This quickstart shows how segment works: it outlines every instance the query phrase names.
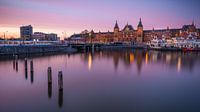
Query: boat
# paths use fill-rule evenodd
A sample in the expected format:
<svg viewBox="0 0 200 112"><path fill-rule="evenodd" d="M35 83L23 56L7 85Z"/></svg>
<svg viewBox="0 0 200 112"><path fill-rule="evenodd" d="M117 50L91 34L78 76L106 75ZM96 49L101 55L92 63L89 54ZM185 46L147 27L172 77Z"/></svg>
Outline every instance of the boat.
<svg viewBox="0 0 200 112"><path fill-rule="evenodd" d="M182 46L182 50L185 51L200 51L200 40L196 38L198 37L191 35L189 35L184 41L184 45Z"/></svg>
<svg viewBox="0 0 200 112"><path fill-rule="evenodd" d="M158 37L154 37L150 42L151 43L148 43L149 48L152 49L158 50L163 48L166 47L166 43L165 39L159 39Z"/></svg>

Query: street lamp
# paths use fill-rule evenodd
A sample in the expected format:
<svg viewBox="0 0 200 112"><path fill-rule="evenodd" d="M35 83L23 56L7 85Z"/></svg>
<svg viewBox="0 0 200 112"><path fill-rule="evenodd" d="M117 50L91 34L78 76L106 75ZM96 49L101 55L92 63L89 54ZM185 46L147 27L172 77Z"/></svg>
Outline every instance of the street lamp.
<svg viewBox="0 0 200 112"><path fill-rule="evenodd" d="M6 42L6 33L9 31L5 31L4 34L4 45Z"/></svg>

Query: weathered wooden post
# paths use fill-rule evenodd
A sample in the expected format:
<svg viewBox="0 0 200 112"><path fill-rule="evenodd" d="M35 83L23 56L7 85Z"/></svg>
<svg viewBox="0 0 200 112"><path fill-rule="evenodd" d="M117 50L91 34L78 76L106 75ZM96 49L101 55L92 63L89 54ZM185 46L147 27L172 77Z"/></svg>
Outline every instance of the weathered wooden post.
<svg viewBox="0 0 200 112"><path fill-rule="evenodd" d="M62 71L59 71L58 76L58 85L59 91L62 91L63 89L63 78Z"/></svg>
<svg viewBox="0 0 200 112"><path fill-rule="evenodd" d="M47 71L48 85L48 97L51 98L52 96L52 71L51 67L48 67Z"/></svg>
<svg viewBox="0 0 200 112"><path fill-rule="evenodd" d="M52 84L52 71L51 67L48 67L48 71L47 69L48 73L48 84Z"/></svg>

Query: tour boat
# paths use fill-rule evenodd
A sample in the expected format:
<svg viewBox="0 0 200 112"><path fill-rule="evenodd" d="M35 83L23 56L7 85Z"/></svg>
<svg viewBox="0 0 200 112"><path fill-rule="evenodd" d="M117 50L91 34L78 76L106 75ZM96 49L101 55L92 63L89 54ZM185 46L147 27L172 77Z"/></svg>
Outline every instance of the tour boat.
<svg viewBox="0 0 200 112"><path fill-rule="evenodd" d="M190 35L186 38L188 39L185 39L184 44L182 48L183 51L200 51L200 42L197 38L197 37Z"/></svg>
<svg viewBox="0 0 200 112"><path fill-rule="evenodd" d="M158 50L166 46L166 43L164 39L159 39L156 37L154 37L153 40L151 40L148 46L152 49L158 49Z"/></svg>

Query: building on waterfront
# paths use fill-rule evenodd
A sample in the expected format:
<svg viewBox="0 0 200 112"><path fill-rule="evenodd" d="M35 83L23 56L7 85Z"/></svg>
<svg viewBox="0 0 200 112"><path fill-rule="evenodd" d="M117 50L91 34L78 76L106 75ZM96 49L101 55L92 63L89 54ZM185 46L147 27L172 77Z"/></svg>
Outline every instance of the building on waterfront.
<svg viewBox="0 0 200 112"><path fill-rule="evenodd" d="M53 33L45 34L47 33L39 32L34 32L33 36L32 34L32 38L33 40L46 41L56 41L60 39L58 37L57 34Z"/></svg>
<svg viewBox="0 0 200 112"><path fill-rule="evenodd" d="M26 26L21 26L20 29L20 36L22 40L31 40L33 32L33 27L30 25Z"/></svg>
<svg viewBox="0 0 200 112"><path fill-rule="evenodd" d="M191 34L197 36L199 39L200 35L200 29L197 29L193 21L191 25L185 25L181 28L175 29L171 29L168 27L165 28L167 29L158 29L146 30L145 31L142 23L142 19L140 18L139 22L136 29L131 25L130 25L127 23L124 28L120 30L117 20L114 26L113 32L107 31L109 32L104 32L98 31L100 32L94 32L93 30L90 32L86 32L72 35L68 40L75 42L79 42L98 43L105 43L118 42L135 43L139 43L148 42L154 38L155 36L159 38L171 39L173 37L182 37L186 38L187 36Z"/></svg>
<svg viewBox="0 0 200 112"><path fill-rule="evenodd" d="M58 41L59 40L59 36L58 38L57 34L53 33L48 33L50 34L46 34L46 40L49 41Z"/></svg>
<svg viewBox="0 0 200 112"><path fill-rule="evenodd" d="M21 40L25 41L27 40L31 41L35 40L44 41L57 41L59 40L59 36L58 38L57 34L53 33L48 33L38 32L34 32L33 34L33 27L30 25L26 26L21 26L20 29L20 34Z"/></svg>
<svg viewBox="0 0 200 112"><path fill-rule="evenodd" d="M46 38L46 34L42 32L34 32L34 34L32 36L33 39L39 40L42 41L40 40L45 40Z"/></svg>

